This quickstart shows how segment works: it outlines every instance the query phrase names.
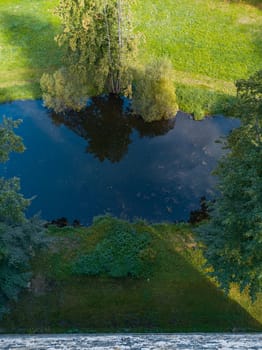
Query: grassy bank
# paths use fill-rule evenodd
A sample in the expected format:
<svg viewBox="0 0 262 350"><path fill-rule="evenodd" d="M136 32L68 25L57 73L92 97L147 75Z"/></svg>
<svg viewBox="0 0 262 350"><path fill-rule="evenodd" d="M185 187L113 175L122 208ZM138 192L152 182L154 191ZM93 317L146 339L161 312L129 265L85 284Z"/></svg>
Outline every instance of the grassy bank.
<svg viewBox="0 0 262 350"><path fill-rule="evenodd" d="M258 1L248 1L201 0L197 2L193 0L164 1L156 1L146 0L138 1L134 9L137 30L142 33L142 43L140 49L140 61L145 63L153 58L165 55L170 58L174 66L176 73L175 83L179 86L178 101L180 108L197 116L210 113L221 111L221 102L226 103L229 97L235 94L234 80L242 78L246 78L261 67L262 44L260 39L262 31L262 14ZM30 1L7 0L0 2L0 21L1 25L0 40L1 59L0 64L0 102L24 98L39 98L41 94L39 86L39 79L44 72L55 70L61 63L61 53L53 39L59 29L58 19L53 15L52 10L59 1L44 0Z"/></svg>
<svg viewBox="0 0 262 350"><path fill-rule="evenodd" d="M261 296L253 306L245 293L240 295L236 287L231 290L230 297L225 296L205 275L202 267L203 259L201 251L195 243L191 231L192 227L186 224L162 224L150 226L142 222L131 224L138 234L148 233L151 237L150 250L151 262L150 272L147 276L139 278L130 277L120 278L109 277L104 274L97 276L89 276L73 275L71 265L79 253L89 252L105 237L115 219L105 216L88 228L61 228L51 227L48 232L53 241L49 250L36 257L34 261L34 276L31 286L31 291L24 294L17 304L13 305L12 312L0 325L1 331L26 332L45 332L128 331L159 331L163 332L186 331L247 331L262 330L262 301Z"/></svg>

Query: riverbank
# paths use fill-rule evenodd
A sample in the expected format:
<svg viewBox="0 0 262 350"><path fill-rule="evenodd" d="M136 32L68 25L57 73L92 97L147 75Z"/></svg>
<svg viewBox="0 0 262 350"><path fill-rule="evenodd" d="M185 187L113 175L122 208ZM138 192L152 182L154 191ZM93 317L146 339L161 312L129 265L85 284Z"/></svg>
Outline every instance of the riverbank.
<svg viewBox="0 0 262 350"><path fill-rule="evenodd" d="M52 242L48 249L35 257L33 264L33 279L28 291L21 296L18 303L12 305L12 311L0 324L1 332L26 333L112 332L239 332L262 331L261 319L262 300L260 296L253 305L245 292L241 296L236 286L232 288L229 296L224 295L217 287L213 281L207 278L203 266L204 260L201 249L194 239L193 226L186 224L160 224L150 225L142 221L131 224L121 221L121 227L132 228L137 234L150 236L150 245L142 255L147 264L144 268L145 277L111 277L104 273L91 276L72 273L72 264L80 254L93 251L97 244L102 242L112 226L120 222L112 217L102 217L96 219L91 227L72 227L58 228L54 226L49 226L49 236ZM130 255L131 248L125 251Z"/></svg>
<svg viewBox="0 0 262 350"><path fill-rule="evenodd" d="M233 2L201 0L197 4L192 0L184 0L176 1L175 7L172 1L157 1L153 2L149 1L138 2L134 9L134 15L136 22L136 28L142 35L142 42L140 50L140 62L144 64L154 57L167 56L171 59L175 70L175 83L177 87L177 94L180 110L193 114L198 118L208 114L223 112L235 94L234 80L248 77L261 67L261 40L262 13L256 2ZM59 20L52 12L58 1L44 1L40 0L33 2L26 0L22 3L14 0L8 0L0 4L0 19L1 27L0 42L1 52L0 75L0 102L4 102L18 99L35 99L41 96L39 80L43 73L53 71L61 65L62 50L57 47L53 37L59 32Z"/></svg>

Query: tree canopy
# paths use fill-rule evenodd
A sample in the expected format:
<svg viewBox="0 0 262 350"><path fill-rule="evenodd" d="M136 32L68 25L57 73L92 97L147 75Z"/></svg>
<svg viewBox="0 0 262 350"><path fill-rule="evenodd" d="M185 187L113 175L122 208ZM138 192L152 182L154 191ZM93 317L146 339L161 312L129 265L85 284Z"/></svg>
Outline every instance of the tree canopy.
<svg viewBox="0 0 262 350"><path fill-rule="evenodd" d="M65 107L77 110L81 109L85 104L87 96L97 95L103 93L128 94L130 92L132 80L131 67L134 61L136 42L133 32L130 7L133 1L129 0L61 0L56 11L62 22L63 32L56 37L57 45L65 47L64 67L52 75L48 74L44 74L41 80L45 103L49 107L54 108L56 112L63 111Z"/></svg>
<svg viewBox="0 0 262 350"><path fill-rule="evenodd" d="M220 195L210 207L211 220L198 229L198 233L201 239L205 244L205 253L208 263L214 267L213 275L218 279L223 289L228 290L231 282L239 283L242 291L247 286L251 295L254 299L257 293L262 291L262 171L262 136L261 132L262 120L262 71L247 79L238 81L236 85L239 99L238 104L239 111L242 115L241 120L242 124L240 128L234 130L228 137L225 144L228 152L220 161L215 172L219 180Z"/></svg>
<svg viewBox="0 0 262 350"><path fill-rule="evenodd" d="M0 179L0 318L4 313L8 311L8 305L10 301L16 301L22 288L26 288L31 275L30 270L30 261L37 247L42 244L43 240L42 236L43 226L38 218L27 219L25 215L25 211L31 201L27 199L20 193L20 183L18 178L6 179L2 177ZM11 119L4 118L1 126L0 124L0 163L8 160L10 152L23 152L24 146L21 137L15 134L13 129L19 125L21 121L14 121Z"/></svg>

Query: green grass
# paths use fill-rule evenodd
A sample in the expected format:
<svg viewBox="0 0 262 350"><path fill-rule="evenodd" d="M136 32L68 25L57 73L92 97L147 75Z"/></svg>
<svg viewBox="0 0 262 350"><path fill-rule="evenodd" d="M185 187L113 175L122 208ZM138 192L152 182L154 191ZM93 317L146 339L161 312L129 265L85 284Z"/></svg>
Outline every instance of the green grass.
<svg viewBox="0 0 262 350"><path fill-rule="evenodd" d="M104 237L112 219L107 217L101 221L88 228L70 228L58 229L54 227L50 229L50 237L57 237L49 250L41 255L37 256L34 262L34 273L33 292L24 294L17 304L13 306L13 311L0 325L1 329L10 332L66 332L107 331L111 332L136 331L146 332L151 331L166 332L183 331L187 332L196 331L249 331L262 330L262 300L261 296L253 306L245 293L240 295L237 288L233 288L229 297L223 294L213 281L208 280L204 273L202 266L204 261L201 251L196 245L191 232L192 227L186 224L161 224L150 226L142 222L135 223L136 230L151 232L153 248L156 253L152 272L149 278L142 279L126 278L109 278L105 276L91 277L85 276L81 277L72 275L70 266L75 257L81 252L90 251Z"/></svg>
<svg viewBox="0 0 262 350"><path fill-rule="evenodd" d="M142 61L147 62L155 57L164 56L169 57L173 64L176 76L175 83L179 88L178 97L179 108L184 111L195 115L197 119L209 114L225 112L221 105L226 105L236 93L234 83L238 79L245 78L262 68L262 13L255 3L251 7L252 2L234 2L218 0L176 0L157 1L146 0L137 2L136 12L138 30L142 33L145 40L142 45L140 53Z"/></svg>
<svg viewBox="0 0 262 350"><path fill-rule="evenodd" d="M0 0L0 68L0 102L23 98L39 98L41 95L39 84L39 80L44 72L56 69L61 64L61 52L58 48L54 40L54 36L58 33L60 26L58 20L52 13L51 9L54 9L54 2L50 0L46 1L40 0L34 2L27 0L22 1L14 0Z"/></svg>
<svg viewBox="0 0 262 350"><path fill-rule="evenodd" d="M176 74L175 84L179 86L178 102L182 101L180 109L194 114L198 117L205 113L221 112L215 109L218 101L213 97L217 94L221 105L221 95L225 95L225 101L235 94L234 82L238 79L247 77L262 67L262 15L260 2L255 0L245 1L205 0L168 0L162 1L138 0L134 8L134 14L137 30L142 33L142 42L139 53L140 62L145 64L155 57L168 56L172 61ZM0 102L24 98L38 98L42 96L39 86L39 80L43 72L55 70L61 63L61 51L57 46L53 38L59 31L59 21L52 11L59 0L37 0L33 2L28 0L0 0L0 7ZM207 102L212 95L211 102Z"/></svg>
<svg viewBox="0 0 262 350"><path fill-rule="evenodd" d="M219 90L226 86L226 82L231 82L242 77L244 78L253 73L261 66L261 60L262 46L261 39L262 13L257 8L249 6L243 3L234 3L218 0L179 0L175 2L171 0L161 1L144 0L146 1L138 1L137 12L138 28L146 38L143 52L145 59L149 59L153 56L167 55L172 61L177 72L189 73L189 82L198 85L202 82L208 84L208 79L212 78L222 80L222 86L216 85Z"/></svg>

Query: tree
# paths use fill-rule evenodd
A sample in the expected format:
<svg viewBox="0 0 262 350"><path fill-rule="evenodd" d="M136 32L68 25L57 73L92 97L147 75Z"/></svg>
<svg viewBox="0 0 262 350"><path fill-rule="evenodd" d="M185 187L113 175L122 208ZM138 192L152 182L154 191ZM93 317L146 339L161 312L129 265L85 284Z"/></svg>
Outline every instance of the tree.
<svg viewBox="0 0 262 350"><path fill-rule="evenodd" d="M252 136L255 141L261 142L262 129L262 69L246 80L243 79L236 82L238 102L237 101L236 108L237 112L236 115L241 118L242 122L250 129L249 132L252 132Z"/></svg>
<svg viewBox="0 0 262 350"><path fill-rule="evenodd" d="M9 118L3 117L2 127L0 124L0 162L4 162L8 160L10 152L23 152L25 148L22 141L21 137L17 135L13 132L13 129L18 127L21 124L22 120L18 120L14 121L13 120Z"/></svg>
<svg viewBox="0 0 262 350"><path fill-rule="evenodd" d="M56 37L57 45L65 47L64 67L52 75L48 74L43 75L41 82L45 104L59 112L66 108L79 110L84 107L87 96L97 95L103 93L128 94L130 90L132 79L130 67L133 65L135 53L135 37L133 33L131 12L130 7L133 1L129 0L61 0L56 11L62 22L63 28L63 32ZM64 101L60 102L63 97Z"/></svg>
<svg viewBox="0 0 262 350"><path fill-rule="evenodd" d="M205 255L209 264L213 266L214 271L212 273L218 280L224 290L228 291L232 281L239 284L242 291L247 286L253 299L258 292L262 291L262 173L262 141L261 137L262 115L261 111L262 99L262 72L258 72L247 80L238 81L236 85L239 99L238 105L242 114L242 126L231 133L226 140L226 147L229 151L220 161L215 172L219 179L219 185L220 195L210 209L211 220L197 230L199 236L205 245Z"/></svg>
<svg viewBox="0 0 262 350"><path fill-rule="evenodd" d="M36 217L27 220L25 214L25 210L30 203L30 200L24 198L20 192L20 184L18 178L6 179L0 177L0 319L4 313L8 311L8 305L10 301L16 301L21 290L27 287L31 274L30 271L30 261L36 250L43 242L43 226L40 220ZM2 125L0 125L0 161L3 162L8 160L10 152L23 152L24 146L21 137L15 135L13 128L17 127L21 121L13 121L4 117Z"/></svg>
<svg viewBox="0 0 262 350"><path fill-rule="evenodd" d="M138 72L133 93L133 101L132 106L135 113L142 116L145 121L150 122L175 117L178 110L178 106L176 100L176 95L173 81L174 73L172 65L169 60L164 58L164 59L154 61L142 70Z"/></svg>

